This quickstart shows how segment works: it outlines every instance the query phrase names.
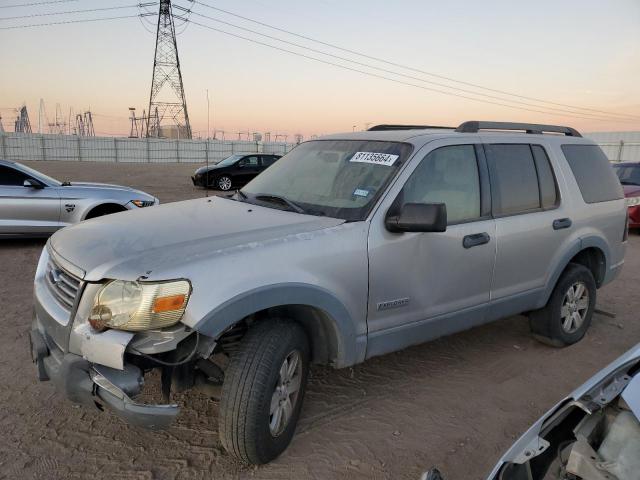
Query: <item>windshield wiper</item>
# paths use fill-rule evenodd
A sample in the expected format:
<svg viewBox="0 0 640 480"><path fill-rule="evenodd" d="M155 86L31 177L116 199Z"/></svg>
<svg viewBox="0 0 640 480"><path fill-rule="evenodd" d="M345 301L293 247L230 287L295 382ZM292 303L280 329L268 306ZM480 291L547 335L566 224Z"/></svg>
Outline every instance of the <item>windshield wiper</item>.
<svg viewBox="0 0 640 480"><path fill-rule="evenodd" d="M294 211L298 213L305 213L305 210L294 202L284 197L276 195L268 194L257 194L253 196L257 200L273 203L278 203L287 206L289 210Z"/></svg>

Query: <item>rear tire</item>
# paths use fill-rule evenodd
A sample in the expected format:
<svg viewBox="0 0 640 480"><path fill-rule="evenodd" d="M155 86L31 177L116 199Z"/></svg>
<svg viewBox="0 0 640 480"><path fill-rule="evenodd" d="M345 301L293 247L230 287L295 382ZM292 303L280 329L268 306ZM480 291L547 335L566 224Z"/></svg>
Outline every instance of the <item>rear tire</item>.
<svg viewBox="0 0 640 480"><path fill-rule="evenodd" d="M570 263L560 277L546 305L541 309L529 313L530 328L535 338L546 344L558 347L568 346L581 340L589 328L596 303L596 285L592 272L581 264Z"/></svg>
<svg viewBox="0 0 640 480"><path fill-rule="evenodd" d="M275 319L263 321L252 327L243 339L237 352L231 357L222 388L219 431L222 444L227 451L244 462L252 464L263 464L275 459L287 448L294 434L303 400L309 369L310 350L307 336L300 325L291 321Z"/></svg>

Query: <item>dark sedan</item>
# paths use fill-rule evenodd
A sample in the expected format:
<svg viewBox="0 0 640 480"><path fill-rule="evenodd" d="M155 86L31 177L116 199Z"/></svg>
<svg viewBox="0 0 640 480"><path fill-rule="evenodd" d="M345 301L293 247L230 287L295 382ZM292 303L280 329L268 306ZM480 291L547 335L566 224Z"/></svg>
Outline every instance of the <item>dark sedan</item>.
<svg viewBox="0 0 640 480"><path fill-rule="evenodd" d="M270 154L234 154L214 165L206 166L199 168L191 178L194 186L207 187L227 191L233 188L237 188L247 183L279 159L282 155Z"/></svg>
<svg viewBox="0 0 640 480"><path fill-rule="evenodd" d="M614 169L624 189L629 215L629 228L640 228L640 163L636 162L627 162L625 163L619 163L614 165Z"/></svg>

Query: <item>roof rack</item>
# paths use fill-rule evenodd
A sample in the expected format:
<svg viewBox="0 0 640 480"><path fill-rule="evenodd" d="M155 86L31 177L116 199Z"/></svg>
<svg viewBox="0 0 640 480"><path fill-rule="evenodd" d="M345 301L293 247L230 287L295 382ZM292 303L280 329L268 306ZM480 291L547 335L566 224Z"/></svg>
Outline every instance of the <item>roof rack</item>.
<svg viewBox="0 0 640 480"><path fill-rule="evenodd" d="M524 131L528 134L543 134L544 132L553 133L560 133L567 136L578 137L583 137L578 131L570 127L562 126L538 124L503 122L479 121L467 121L458 126L454 131L461 133L476 133L480 130L520 130Z"/></svg>
<svg viewBox="0 0 640 480"><path fill-rule="evenodd" d="M428 129L449 129L453 130L454 127L441 126L419 125L407 125L385 124L376 125L368 129L368 131L382 131L405 130Z"/></svg>

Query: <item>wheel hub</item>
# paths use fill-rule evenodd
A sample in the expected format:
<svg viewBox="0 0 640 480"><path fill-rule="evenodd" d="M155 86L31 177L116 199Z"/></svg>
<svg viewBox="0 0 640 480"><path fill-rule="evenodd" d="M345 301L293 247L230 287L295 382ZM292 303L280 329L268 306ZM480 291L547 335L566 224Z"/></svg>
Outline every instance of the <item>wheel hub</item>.
<svg viewBox="0 0 640 480"><path fill-rule="evenodd" d="M269 426L271 434L275 437L282 433L288 424L297 404L302 377L302 360L298 351L293 351L286 357L281 366L276 384L272 395L269 419Z"/></svg>

